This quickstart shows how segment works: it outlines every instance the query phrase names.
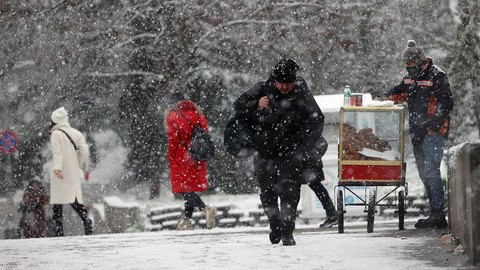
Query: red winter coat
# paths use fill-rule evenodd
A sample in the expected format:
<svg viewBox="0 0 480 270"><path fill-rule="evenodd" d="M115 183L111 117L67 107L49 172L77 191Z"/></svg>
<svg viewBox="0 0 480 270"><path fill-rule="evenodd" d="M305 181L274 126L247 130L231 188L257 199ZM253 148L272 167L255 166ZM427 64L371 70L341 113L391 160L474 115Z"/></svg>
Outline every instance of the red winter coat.
<svg viewBox="0 0 480 270"><path fill-rule="evenodd" d="M193 161L187 149L189 147L193 130L192 126L188 123L184 116L195 126L199 118L202 127L206 130L209 130L205 116L201 113L197 113L196 107L193 102L186 100L182 100L175 105L168 114L166 119L168 143L168 157L170 165L170 172L172 191L173 193L196 192L203 192L207 190L208 184L206 176L207 172L206 168L207 164L206 161Z"/></svg>

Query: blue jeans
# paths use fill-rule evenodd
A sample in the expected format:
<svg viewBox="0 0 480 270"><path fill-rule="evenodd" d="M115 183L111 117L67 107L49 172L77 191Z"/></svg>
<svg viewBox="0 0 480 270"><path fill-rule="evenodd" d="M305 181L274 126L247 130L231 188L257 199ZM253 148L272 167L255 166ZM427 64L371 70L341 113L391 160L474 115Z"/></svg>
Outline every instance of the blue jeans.
<svg viewBox="0 0 480 270"><path fill-rule="evenodd" d="M441 178L440 167L443 155L443 147L445 142L445 138L439 135L435 136L428 135L424 138L423 142L418 145L414 145L413 149L420 178L425 185L430 204L431 211L443 211L444 207L444 186Z"/></svg>

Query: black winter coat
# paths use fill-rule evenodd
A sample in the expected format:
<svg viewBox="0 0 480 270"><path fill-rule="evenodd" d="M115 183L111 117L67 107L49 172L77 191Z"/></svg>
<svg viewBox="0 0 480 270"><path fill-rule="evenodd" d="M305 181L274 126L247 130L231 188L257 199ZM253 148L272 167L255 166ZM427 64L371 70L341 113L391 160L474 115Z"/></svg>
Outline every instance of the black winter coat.
<svg viewBox="0 0 480 270"><path fill-rule="evenodd" d="M271 77L266 81L258 83L252 88L243 94L235 101L234 105L236 112L246 116L253 129L253 142L260 156L266 158L294 158L305 160L308 156L309 151L314 148L315 144L321 136L323 130L324 120L324 116L322 112L308 88L306 83L301 77L297 77L294 89L286 94L282 94L274 85L274 81ZM269 108L262 110L258 110L258 102L262 96L268 96L269 100Z"/></svg>
<svg viewBox="0 0 480 270"><path fill-rule="evenodd" d="M448 137L450 114L453 108L453 100L449 82L445 73L441 69L434 65L432 59L427 58L427 64L421 73L419 78L414 79L406 75L403 79L401 83L382 95L382 97L400 103L407 101L409 114L409 127L412 134L412 143L417 144L421 143L427 134L438 134Z"/></svg>

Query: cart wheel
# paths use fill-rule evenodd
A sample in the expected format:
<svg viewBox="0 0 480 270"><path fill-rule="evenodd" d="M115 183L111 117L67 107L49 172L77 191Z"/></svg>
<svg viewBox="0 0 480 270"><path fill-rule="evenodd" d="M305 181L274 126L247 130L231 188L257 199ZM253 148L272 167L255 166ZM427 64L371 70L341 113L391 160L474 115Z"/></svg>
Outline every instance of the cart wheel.
<svg viewBox="0 0 480 270"><path fill-rule="evenodd" d="M398 211L399 219L399 230L403 230L405 229L404 225L405 209L405 197L403 189L402 191L400 191L398 195L399 197Z"/></svg>
<svg viewBox="0 0 480 270"><path fill-rule="evenodd" d="M367 232L372 234L374 225L375 210L376 196L375 191L371 191L369 195L368 201L367 220Z"/></svg>
<svg viewBox="0 0 480 270"><path fill-rule="evenodd" d="M337 205L338 223L338 232L340 233L344 233L344 211L343 196L343 192L340 190L338 190L337 197Z"/></svg>

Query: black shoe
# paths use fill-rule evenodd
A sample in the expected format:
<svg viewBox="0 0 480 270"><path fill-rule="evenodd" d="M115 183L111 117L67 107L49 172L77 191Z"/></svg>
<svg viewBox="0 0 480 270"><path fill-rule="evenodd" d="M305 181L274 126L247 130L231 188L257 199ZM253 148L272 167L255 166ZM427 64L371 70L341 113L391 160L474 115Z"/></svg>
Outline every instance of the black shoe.
<svg viewBox="0 0 480 270"><path fill-rule="evenodd" d="M281 238L281 236L280 231L274 230L272 231L271 231L269 235L270 241L273 244L278 244L280 242Z"/></svg>
<svg viewBox="0 0 480 270"><path fill-rule="evenodd" d="M282 240L283 246L294 246L296 245L296 241L294 240L293 235L289 234L290 235L282 236Z"/></svg>
<svg viewBox="0 0 480 270"><path fill-rule="evenodd" d="M419 219L415 225L416 228L417 224L423 224L421 225L426 224L424 223L428 220L426 219Z"/></svg>
<svg viewBox="0 0 480 270"><path fill-rule="evenodd" d="M278 218L273 218L269 221L270 223L270 235L269 233L270 242L273 244L277 244L279 243L281 239L281 235L280 222Z"/></svg>
<svg viewBox="0 0 480 270"><path fill-rule="evenodd" d="M431 215L426 219L419 219L415 225L415 228L420 229L443 229L449 227L444 214L442 213L444 212L437 212L439 211L434 212L432 211Z"/></svg>
<svg viewBox="0 0 480 270"><path fill-rule="evenodd" d="M62 237L64 236L63 229L63 223L61 222L56 221L55 224L55 237Z"/></svg>
<svg viewBox="0 0 480 270"><path fill-rule="evenodd" d="M87 220L84 224L85 235L91 235L93 234L92 221L89 219L87 219Z"/></svg>
<svg viewBox="0 0 480 270"><path fill-rule="evenodd" d="M327 218L324 223L320 224L319 226L320 228L325 227L331 227L338 224L338 216L336 215L328 217Z"/></svg>

